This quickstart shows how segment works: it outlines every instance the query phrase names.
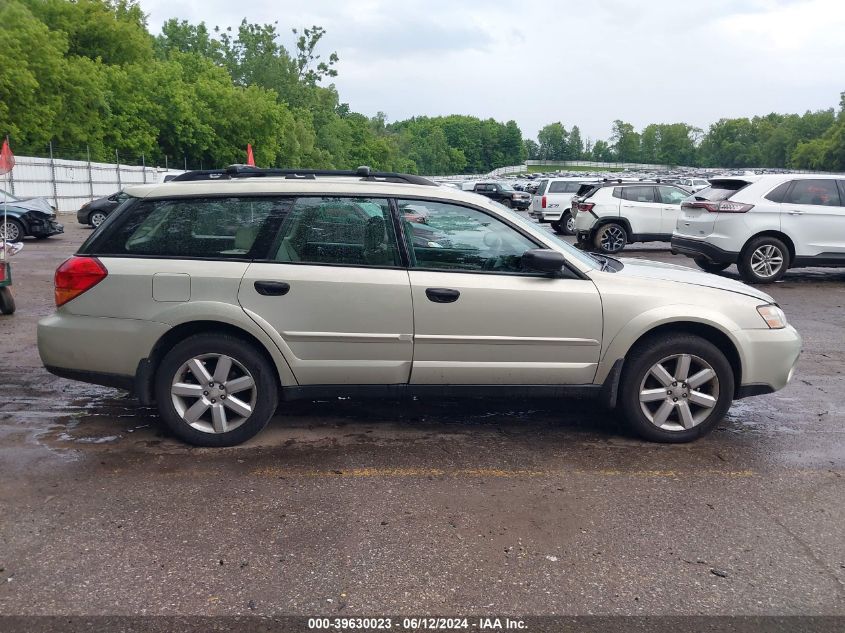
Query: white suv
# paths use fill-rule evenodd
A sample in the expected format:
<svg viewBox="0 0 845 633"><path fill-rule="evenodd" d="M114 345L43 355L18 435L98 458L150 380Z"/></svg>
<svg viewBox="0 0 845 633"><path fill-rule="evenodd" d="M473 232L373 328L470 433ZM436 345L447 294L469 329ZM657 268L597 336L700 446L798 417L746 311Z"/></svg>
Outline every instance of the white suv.
<svg viewBox="0 0 845 633"><path fill-rule="evenodd" d="M709 182L705 179L701 178L688 178L690 177L678 179L676 184L680 185L683 188L692 192L696 192L709 186Z"/></svg>
<svg viewBox="0 0 845 633"><path fill-rule="evenodd" d="M583 253L521 215L479 195L441 187L414 175L374 173L367 168L346 172L265 170L235 166L221 172L189 172L166 184L127 188L128 198L55 273L56 312L38 323L38 347L44 365L57 376L131 389L145 405L156 402L163 421L177 437L200 446L229 446L255 436L286 401L343 396L389 398L406 396L545 397L593 397L624 412L636 432L652 441L690 442L715 427L736 398L771 392L790 382L802 340L769 295L739 282L676 266L636 260L626 262Z"/></svg>
<svg viewBox="0 0 845 633"><path fill-rule="evenodd" d="M530 212L531 217L541 222L549 222L556 233L568 235L575 235L574 217L571 211L571 201L586 180L582 178L552 178L540 180L535 194L531 201Z"/></svg>
<svg viewBox="0 0 845 633"><path fill-rule="evenodd" d="M594 248L603 253L614 254L622 250L627 243L653 241L670 241L680 213L681 202L692 194L674 185L655 182L631 182L615 181L583 186L572 203L575 214L575 228L578 241L583 247Z"/></svg>
<svg viewBox="0 0 845 633"><path fill-rule="evenodd" d="M682 205L682 212L672 239L672 251L691 256L700 267L711 272L719 272L735 262L744 281L758 283L770 283L782 278L789 268L815 266L826 267L845 266L845 177L798 174L774 174L770 175L717 178L710 180L710 187L700 191Z"/></svg>

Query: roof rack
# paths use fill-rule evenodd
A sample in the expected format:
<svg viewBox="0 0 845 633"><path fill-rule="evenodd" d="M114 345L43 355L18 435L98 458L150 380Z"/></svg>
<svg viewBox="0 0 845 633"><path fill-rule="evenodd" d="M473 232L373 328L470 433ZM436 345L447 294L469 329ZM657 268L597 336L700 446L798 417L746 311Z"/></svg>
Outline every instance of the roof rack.
<svg viewBox="0 0 845 633"><path fill-rule="evenodd" d="M235 164L219 170L200 170L188 171L173 178L171 182L178 181L182 182L189 181L215 180L222 179L228 180L245 178L268 177L281 177L294 180L315 180L317 176L326 177L359 177L364 181L400 183L434 186L439 186L430 180L416 175L388 172L373 171L367 166L361 166L354 170L281 169L277 168L260 168L247 165Z"/></svg>

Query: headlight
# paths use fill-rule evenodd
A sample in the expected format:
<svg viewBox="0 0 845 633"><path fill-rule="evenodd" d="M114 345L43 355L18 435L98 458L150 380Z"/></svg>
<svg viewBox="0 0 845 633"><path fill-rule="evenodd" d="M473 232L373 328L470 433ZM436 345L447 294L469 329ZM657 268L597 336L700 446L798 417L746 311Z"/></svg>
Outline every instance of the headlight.
<svg viewBox="0 0 845 633"><path fill-rule="evenodd" d="M758 306L757 310L770 329L781 329L786 327L787 323L785 314L781 308L773 304Z"/></svg>

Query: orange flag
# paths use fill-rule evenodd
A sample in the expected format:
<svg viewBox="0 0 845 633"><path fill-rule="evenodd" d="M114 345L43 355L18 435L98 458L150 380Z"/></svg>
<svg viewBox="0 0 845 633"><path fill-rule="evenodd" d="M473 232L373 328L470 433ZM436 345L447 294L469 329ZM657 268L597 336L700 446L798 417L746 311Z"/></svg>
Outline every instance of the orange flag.
<svg viewBox="0 0 845 633"><path fill-rule="evenodd" d="M0 175L8 173L12 170L15 164L15 160L14 155L10 149L7 136L2 145L2 150L0 150Z"/></svg>
<svg viewBox="0 0 845 633"><path fill-rule="evenodd" d="M251 144L248 144L247 149L247 165L254 166L255 166L255 162L254 158L253 151Z"/></svg>

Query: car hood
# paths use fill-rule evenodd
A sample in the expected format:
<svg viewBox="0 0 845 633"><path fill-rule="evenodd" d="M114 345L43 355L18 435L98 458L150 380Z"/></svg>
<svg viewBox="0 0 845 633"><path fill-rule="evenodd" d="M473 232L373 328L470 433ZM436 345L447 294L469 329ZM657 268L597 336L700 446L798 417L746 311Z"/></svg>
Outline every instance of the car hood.
<svg viewBox="0 0 845 633"><path fill-rule="evenodd" d="M734 292L762 300L767 303L775 303L774 299L769 295L753 287L736 280L678 265L646 260L627 258L621 258L624 268L614 274L642 279L649 279L678 282Z"/></svg>
<svg viewBox="0 0 845 633"><path fill-rule="evenodd" d="M54 215L54 210L45 198L37 197L36 198L20 199L8 202L9 206L13 206L22 209L42 212L49 215ZM0 204L0 212L2 212L2 204Z"/></svg>

